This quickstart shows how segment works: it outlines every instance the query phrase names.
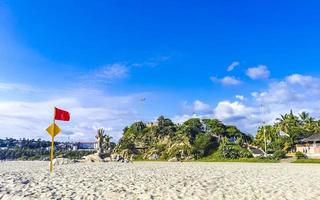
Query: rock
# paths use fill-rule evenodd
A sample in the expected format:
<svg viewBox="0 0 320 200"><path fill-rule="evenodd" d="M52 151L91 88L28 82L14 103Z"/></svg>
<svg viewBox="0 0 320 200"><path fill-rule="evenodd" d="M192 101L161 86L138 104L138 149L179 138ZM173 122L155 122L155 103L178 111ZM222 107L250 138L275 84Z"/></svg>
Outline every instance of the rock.
<svg viewBox="0 0 320 200"><path fill-rule="evenodd" d="M155 154L150 155L148 159L151 160L155 160L159 159L160 156L158 154L154 153Z"/></svg>
<svg viewBox="0 0 320 200"><path fill-rule="evenodd" d="M124 162L124 158L121 156L119 154L116 158L116 161L119 162Z"/></svg>
<svg viewBox="0 0 320 200"><path fill-rule="evenodd" d="M77 161L65 158L56 158L54 159L53 160L53 166L63 165L72 164L76 162Z"/></svg>
<svg viewBox="0 0 320 200"><path fill-rule="evenodd" d="M186 160L190 160L188 161L195 160L195 157L192 155L189 156L184 159Z"/></svg>
<svg viewBox="0 0 320 200"><path fill-rule="evenodd" d="M107 162L105 160L101 158L98 154L93 154L89 155L84 157L84 158L86 162Z"/></svg>
<svg viewBox="0 0 320 200"><path fill-rule="evenodd" d="M30 183L30 180L23 180L22 179L21 184L24 184L25 185Z"/></svg>
<svg viewBox="0 0 320 200"><path fill-rule="evenodd" d="M175 157L170 159L169 158L168 162L178 162L178 159Z"/></svg>
<svg viewBox="0 0 320 200"><path fill-rule="evenodd" d="M111 160L112 162L111 157L107 157L103 159L105 163L106 162L111 162Z"/></svg>

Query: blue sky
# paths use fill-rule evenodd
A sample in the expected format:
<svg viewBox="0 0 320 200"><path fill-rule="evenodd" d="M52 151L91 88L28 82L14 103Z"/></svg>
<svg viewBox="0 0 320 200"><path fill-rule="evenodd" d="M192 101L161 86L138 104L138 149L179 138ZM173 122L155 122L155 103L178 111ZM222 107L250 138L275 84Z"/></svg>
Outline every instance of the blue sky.
<svg viewBox="0 0 320 200"><path fill-rule="evenodd" d="M35 1L1 0L0 5L0 123L1 127L0 137L33 137L48 138L43 131L50 122L52 106L59 106L72 112L73 120L69 123L60 123L64 131L59 139L92 140L96 128L103 127L116 139L120 137L122 128L132 122L141 119L151 121L161 114L180 122L193 116L218 118L226 123L238 125L244 132L254 134L262 119L271 124L277 116L292 109L296 112L309 111L315 116L319 116L319 79L318 54L320 46L320 26L319 2L314 1L223 1L124 1ZM260 113L260 104L265 104L265 114ZM141 98L146 98L146 102L141 102Z"/></svg>

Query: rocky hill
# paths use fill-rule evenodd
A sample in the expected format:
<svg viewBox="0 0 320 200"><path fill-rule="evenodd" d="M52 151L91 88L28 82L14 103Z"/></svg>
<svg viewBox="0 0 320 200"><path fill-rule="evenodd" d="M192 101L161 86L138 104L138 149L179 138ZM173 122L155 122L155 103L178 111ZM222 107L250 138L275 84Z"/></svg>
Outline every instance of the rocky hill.
<svg viewBox="0 0 320 200"><path fill-rule="evenodd" d="M225 125L216 119L205 119L201 120L197 118L190 119L182 124L174 124L170 119L160 116L155 123L150 123L146 124L140 121L132 124L131 126L125 128L123 135L116 147L114 152L126 158L134 157L134 159L145 160L192 160L207 156L218 150L223 145L230 145L234 146L238 149L246 151L245 147L247 142L251 140L251 137L243 133L234 126ZM251 154L246 152L246 156ZM240 153L238 157L243 157ZM226 150L231 148L222 148ZM227 152L223 152L224 155Z"/></svg>

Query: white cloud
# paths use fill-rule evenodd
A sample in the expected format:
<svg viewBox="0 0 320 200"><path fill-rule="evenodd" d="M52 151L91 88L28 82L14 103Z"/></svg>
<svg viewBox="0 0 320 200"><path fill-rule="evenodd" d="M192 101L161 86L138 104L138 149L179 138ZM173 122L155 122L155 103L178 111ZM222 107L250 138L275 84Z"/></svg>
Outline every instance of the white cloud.
<svg viewBox="0 0 320 200"><path fill-rule="evenodd" d="M227 85L237 85L241 83L241 81L236 79L235 77L225 76L227 77L225 77L221 80L222 84Z"/></svg>
<svg viewBox="0 0 320 200"><path fill-rule="evenodd" d="M310 76L305 76L298 74L294 74L284 78L283 80L275 81L271 82L266 89L258 92L252 92L251 95L247 101L233 101L227 100L218 102L214 109L214 114L201 115L195 116L202 118L209 117L217 118L227 124L236 125L242 131L248 133L255 134L259 126L261 126L262 121L266 121L269 124L273 124L275 120L281 114L289 113L292 109L296 114L307 110L313 117L320 118L320 80L318 77ZM194 116L188 115L183 115L179 116L175 116L174 119L180 123ZM240 100L244 98L241 94L235 97ZM264 113L261 112L261 105L264 105Z"/></svg>
<svg viewBox="0 0 320 200"><path fill-rule="evenodd" d="M37 91L35 88L25 84L9 83L0 82L0 91L10 91L14 90L12 91L28 92L32 92Z"/></svg>
<svg viewBox="0 0 320 200"><path fill-rule="evenodd" d="M242 95L236 95L235 98L241 101L245 100L245 97Z"/></svg>
<svg viewBox="0 0 320 200"><path fill-rule="evenodd" d="M181 124L188 120L192 118L198 118L202 119L209 118L213 118L213 114L193 114L191 115L186 114L182 115L177 115L173 117L172 116L172 120L174 123Z"/></svg>
<svg viewBox="0 0 320 200"><path fill-rule="evenodd" d="M192 113L202 113L200 114L212 113L213 110L212 109L210 105L205 103L204 102L199 100L195 100L192 104L188 104L188 102L187 101L183 102L183 105L182 105L185 112Z"/></svg>
<svg viewBox="0 0 320 200"><path fill-rule="evenodd" d="M216 82L218 82L224 85L237 85L241 84L241 81L235 78L236 77L227 76L221 79L220 79L216 77L212 76L211 78L210 76L211 81Z"/></svg>
<svg viewBox="0 0 320 200"><path fill-rule="evenodd" d="M45 130L52 122L52 115L53 107L56 106L69 111L71 114L71 122L63 122L57 121L57 123L62 129L62 133L57 136L57 140L65 140L69 138L73 140L93 140L96 133L96 129L101 127L105 128L110 135L117 141L122 135L122 131L125 126L129 125L140 118L139 113L136 111L135 106L142 94L135 94L123 96L108 96L96 91L93 96L90 91L86 92L77 92L65 94L66 98L59 97L52 100L34 101L0 101L0 138L10 137L19 138L25 137L28 138L35 138L50 139Z"/></svg>
<svg viewBox="0 0 320 200"><path fill-rule="evenodd" d="M229 72L234 70L234 68L240 65L240 62L236 61L232 62L227 68L228 73Z"/></svg>
<svg viewBox="0 0 320 200"><path fill-rule="evenodd" d="M199 100L196 100L193 105L193 111L196 112L203 112L208 113L206 112L211 112L211 108L210 105L207 104Z"/></svg>
<svg viewBox="0 0 320 200"><path fill-rule="evenodd" d="M245 118L252 112L252 109L247 107L243 104L237 101L233 102L225 101L220 101L217 106L214 110L214 113L215 117L224 121L232 121L236 119Z"/></svg>
<svg viewBox="0 0 320 200"><path fill-rule="evenodd" d="M306 76L299 74L293 74L291 75L286 77L286 79L285 79L287 83L294 84L302 85L302 86L318 84L320 82L319 79L311 76Z"/></svg>
<svg viewBox="0 0 320 200"><path fill-rule="evenodd" d="M250 78L254 80L259 79L264 79L269 78L270 74L270 72L267 67L268 66L263 65L259 65L259 66L251 68L250 67L247 71L247 74Z"/></svg>
<svg viewBox="0 0 320 200"><path fill-rule="evenodd" d="M124 78L128 75L129 71L128 67L126 65L118 63L114 63L116 64L112 64L104 66L102 69L97 72L96 71L96 76L104 78L109 80L120 79Z"/></svg>
<svg viewBox="0 0 320 200"><path fill-rule="evenodd" d="M267 90L262 92L255 92L251 94L257 101L271 104L272 103L301 103L304 101L312 101L317 98L320 98L320 79L316 77L309 76L305 76L298 74L293 74L288 76L283 80L271 82Z"/></svg>
<svg viewBox="0 0 320 200"><path fill-rule="evenodd" d="M188 120L189 119L199 117L195 114L191 115L183 114L185 115L177 115L173 117L172 116L172 120L174 123L181 124Z"/></svg>

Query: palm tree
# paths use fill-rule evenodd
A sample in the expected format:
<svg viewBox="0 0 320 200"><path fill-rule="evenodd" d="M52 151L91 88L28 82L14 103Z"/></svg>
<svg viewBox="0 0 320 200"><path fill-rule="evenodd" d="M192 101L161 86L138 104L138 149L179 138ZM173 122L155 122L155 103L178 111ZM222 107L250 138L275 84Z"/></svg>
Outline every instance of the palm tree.
<svg viewBox="0 0 320 200"><path fill-rule="evenodd" d="M110 146L111 140L112 138L114 138L108 135L105 135L104 146L105 150L108 151L111 145Z"/></svg>
<svg viewBox="0 0 320 200"><path fill-rule="evenodd" d="M279 121L276 124L281 131L283 131L291 136L292 134L291 129L300 125L300 123L299 118L293 114L293 113L292 109L289 114L281 115L280 115L281 117L276 119L276 121Z"/></svg>
<svg viewBox="0 0 320 200"><path fill-rule="evenodd" d="M281 131L283 131L288 134L290 126L288 118L288 114L284 114L286 115L280 115L280 118L276 118L277 123L276 124Z"/></svg>
<svg viewBox="0 0 320 200"><path fill-rule="evenodd" d="M313 132L316 133L320 133L320 120L316 120L318 121L314 121L313 124Z"/></svg>
<svg viewBox="0 0 320 200"><path fill-rule="evenodd" d="M306 132L313 133L318 131L315 131L316 127L315 119L310 116L309 113L305 112L303 112L299 114L300 120L301 118L302 124L304 129L308 131Z"/></svg>
<svg viewBox="0 0 320 200"><path fill-rule="evenodd" d="M304 124L309 124L313 123L314 119L315 118L313 118L308 114L310 113L308 113L304 111L305 112L300 113L299 116L303 123Z"/></svg>

